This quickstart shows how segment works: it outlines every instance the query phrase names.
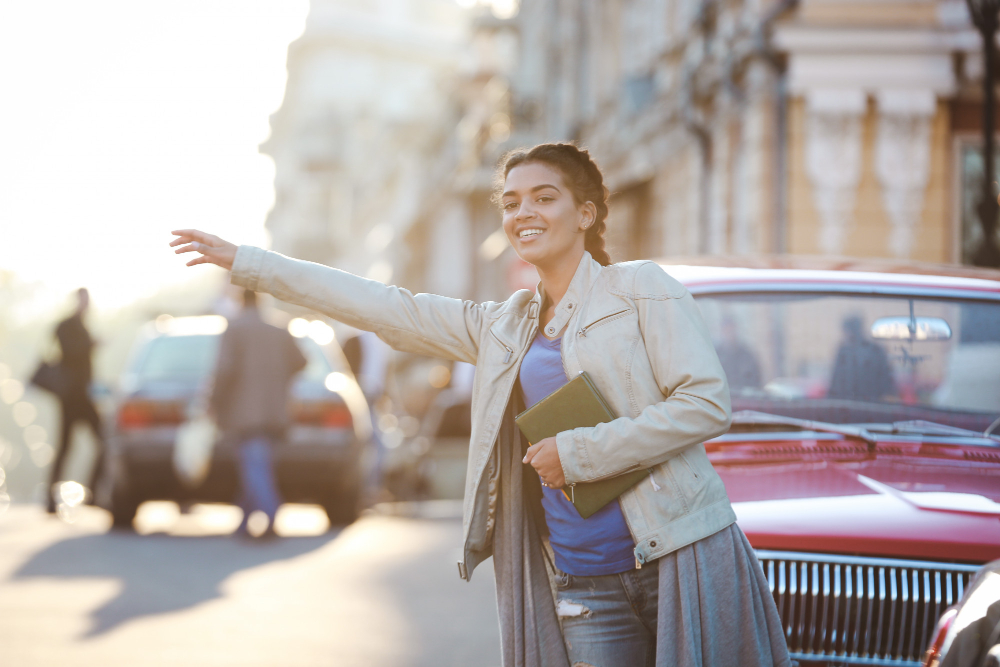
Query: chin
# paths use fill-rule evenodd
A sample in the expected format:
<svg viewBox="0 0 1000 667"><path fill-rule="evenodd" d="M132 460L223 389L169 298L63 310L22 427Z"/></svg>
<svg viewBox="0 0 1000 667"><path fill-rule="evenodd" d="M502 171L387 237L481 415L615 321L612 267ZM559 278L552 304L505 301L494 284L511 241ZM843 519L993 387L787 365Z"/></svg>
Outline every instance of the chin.
<svg viewBox="0 0 1000 667"><path fill-rule="evenodd" d="M517 255L524 261L537 267L538 266L546 263L547 257L547 253L541 252L536 252L532 250L528 250L527 252L521 251L517 251Z"/></svg>

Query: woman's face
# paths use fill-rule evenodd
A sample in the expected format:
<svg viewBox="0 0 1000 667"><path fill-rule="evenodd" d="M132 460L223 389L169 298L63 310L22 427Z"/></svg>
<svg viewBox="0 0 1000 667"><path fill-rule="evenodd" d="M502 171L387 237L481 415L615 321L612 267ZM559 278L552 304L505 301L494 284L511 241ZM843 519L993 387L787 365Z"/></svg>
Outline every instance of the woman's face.
<svg viewBox="0 0 1000 667"><path fill-rule="evenodd" d="M523 163L511 169L506 178L501 204L503 211L503 228L511 244L522 259L540 268L548 268L565 261L578 261L584 249L584 230L594 222L597 208L590 202L578 205L559 170L544 163Z"/></svg>

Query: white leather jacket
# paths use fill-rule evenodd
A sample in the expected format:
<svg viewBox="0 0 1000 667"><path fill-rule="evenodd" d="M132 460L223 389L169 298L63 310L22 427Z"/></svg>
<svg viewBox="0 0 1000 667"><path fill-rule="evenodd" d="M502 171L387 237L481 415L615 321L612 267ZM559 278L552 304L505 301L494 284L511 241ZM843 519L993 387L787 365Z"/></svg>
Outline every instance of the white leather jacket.
<svg viewBox="0 0 1000 667"><path fill-rule="evenodd" d="M629 262L603 267L586 252L545 333L552 336L565 328L561 347L564 368L569 378L586 370L619 418L606 424L559 433L557 445L567 484L592 481L639 468L652 468L651 476L620 496L621 507L634 540L637 563L649 561L717 532L736 520L722 482L709 462L702 442L727 431L732 417L727 381L697 306L687 290L652 261ZM464 505L464 552L458 571L467 580L476 565L491 555L497 491L496 440L517 380L519 366L538 330L542 294L521 289L504 302L477 303L427 294L416 294L321 265L293 259L254 247L240 246L232 270L232 283L310 308L355 327L374 332L395 349L476 364L472 403L472 428Z"/></svg>

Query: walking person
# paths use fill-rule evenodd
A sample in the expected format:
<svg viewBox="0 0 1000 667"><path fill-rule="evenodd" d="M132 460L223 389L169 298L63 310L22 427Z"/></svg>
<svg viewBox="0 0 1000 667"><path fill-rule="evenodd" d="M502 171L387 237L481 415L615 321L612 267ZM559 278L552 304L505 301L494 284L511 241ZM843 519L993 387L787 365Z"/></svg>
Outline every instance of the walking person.
<svg viewBox="0 0 1000 667"><path fill-rule="evenodd" d="M258 310L255 291L245 290L243 294L243 306L238 316L230 320L221 340L209 406L226 440L235 443L242 494L239 502L245 514L237 532L248 535L248 519L254 511L262 511L267 515L269 523L264 536L274 536L274 520L281 502L272 466L272 448L283 440L289 421L288 404L289 390L293 377L306 366L306 360L292 336L287 331L264 322Z"/></svg>
<svg viewBox="0 0 1000 667"><path fill-rule="evenodd" d="M498 177L503 231L519 256L538 268L538 291L519 290L503 303L474 303L404 290L253 247L235 245L194 229L176 231L175 253L200 252L188 265L211 263L232 269L232 281L324 312L355 327L370 330L397 349L476 364L460 575L468 580L479 563L493 555L504 666L513 667L588 665L607 667L646 665L690 667L790 665L782 627L764 575L701 443L728 430L732 412L725 375L691 294L652 261L612 264L604 246L608 192L599 169L587 152L569 144L545 144L507 155ZM619 418L597 426L563 432L525 448L513 419L523 408L585 370ZM565 502L560 489L641 468L652 474L585 521Z"/></svg>
<svg viewBox="0 0 1000 667"><path fill-rule="evenodd" d="M87 288L81 288L76 292L77 304L72 315L59 323L55 331L61 354L60 365L64 379L62 390L56 394L60 402L61 426L58 448L50 472L47 505L47 513L56 513L55 491L56 485L62 478L63 468L75 425L79 422L87 424L94 434L97 452L89 480L90 498L92 502L102 475L105 447L101 419L88 392L92 379L92 354L95 343L86 327L84 319L91 303Z"/></svg>
<svg viewBox="0 0 1000 667"><path fill-rule="evenodd" d="M370 471L365 481L364 504L373 504L389 498L388 491L385 487L384 470L387 457L387 450L378 425L380 402L386 394L386 388L391 361L391 349L373 333L368 331L361 331L345 340L342 349L349 366L363 393L369 408L375 457Z"/></svg>

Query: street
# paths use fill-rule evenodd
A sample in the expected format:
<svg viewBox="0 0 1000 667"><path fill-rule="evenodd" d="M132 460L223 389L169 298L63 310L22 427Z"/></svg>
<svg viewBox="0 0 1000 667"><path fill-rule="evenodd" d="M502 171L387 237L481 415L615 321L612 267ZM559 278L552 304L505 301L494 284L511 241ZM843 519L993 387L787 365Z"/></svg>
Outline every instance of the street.
<svg viewBox="0 0 1000 667"><path fill-rule="evenodd" d="M345 666L500 665L493 573L490 561L479 568L471 584L459 580L455 564L461 541L461 523L455 503L440 502L368 513L347 528L328 530L322 510L309 506L283 506L276 523L281 538L261 542L229 535L239 522L239 510L225 506L195 506L182 515L173 503L146 503L136 519L137 532L109 531L110 519L101 509L78 508L70 523L45 515L37 505L14 505L0 517L0 667L213 666Z"/></svg>

